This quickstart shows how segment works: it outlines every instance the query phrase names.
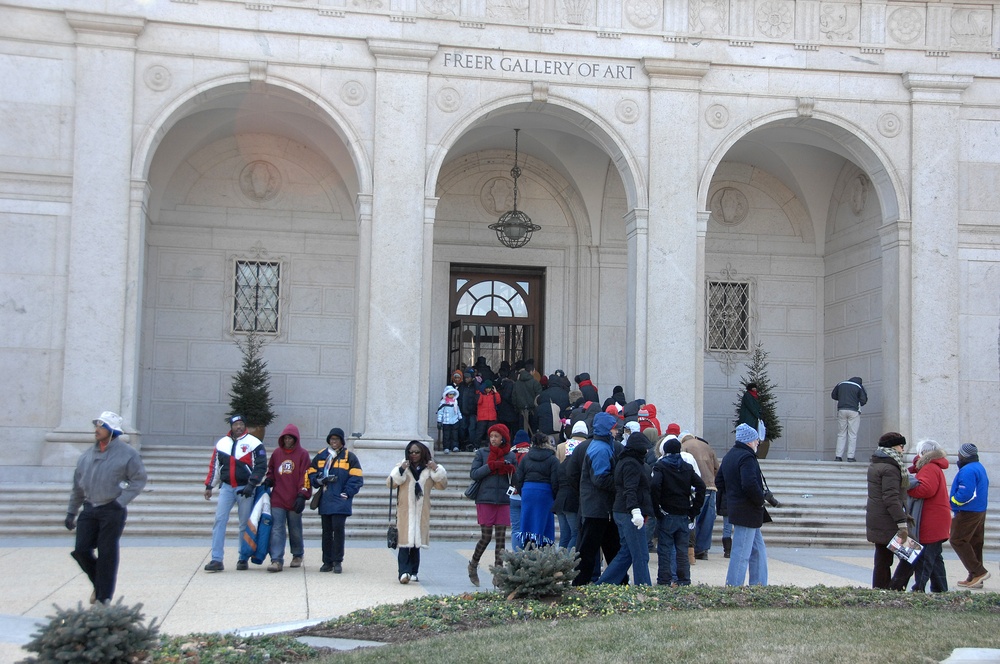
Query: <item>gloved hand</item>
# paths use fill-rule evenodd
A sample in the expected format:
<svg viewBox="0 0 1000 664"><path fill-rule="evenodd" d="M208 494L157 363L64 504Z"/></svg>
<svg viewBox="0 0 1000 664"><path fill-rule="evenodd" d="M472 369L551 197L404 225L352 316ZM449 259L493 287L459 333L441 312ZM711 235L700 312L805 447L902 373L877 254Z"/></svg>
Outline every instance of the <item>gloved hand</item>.
<svg viewBox="0 0 1000 664"><path fill-rule="evenodd" d="M296 498L294 508L295 513L300 514L304 511L306 503L306 497L300 494Z"/></svg>
<svg viewBox="0 0 1000 664"><path fill-rule="evenodd" d="M905 544L908 538L908 530L906 527L902 527L897 530L897 535L901 540Z"/></svg>
<svg viewBox="0 0 1000 664"><path fill-rule="evenodd" d="M631 521L634 526L638 529L642 528L644 521L640 508L636 508L631 511Z"/></svg>
<svg viewBox="0 0 1000 664"><path fill-rule="evenodd" d="M502 474L509 475L513 475L517 471L517 467L513 464L508 463L504 463L502 469Z"/></svg>
<svg viewBox="0 0 1000 664"><path fill-rule="evenodd" d="M274 479L274 478L270 476L266 476L263 483L264 486L269 488L273 488L275 484Z"/></svg>
<svg viewBox="0 0 1000 664"><path fill-rule="evenodd" d="M497 473L501 472L505 464L504 460L490 460L486 463L492 472Z"/></svg>
<svg viewBox="0 0 1000 664"><path fill-rule="evenodd" d="M76 519L75 515L68 513L64 522L65 527L70 531L73 531L76 527Z"/></svg>
<svg viewBox="0 0 1000 664"><path fill-rule="evenodd" d="M247 484L242 487L237 491L237 495L247 497L253 497L256 491L256 485L248 482Z"/></svg>

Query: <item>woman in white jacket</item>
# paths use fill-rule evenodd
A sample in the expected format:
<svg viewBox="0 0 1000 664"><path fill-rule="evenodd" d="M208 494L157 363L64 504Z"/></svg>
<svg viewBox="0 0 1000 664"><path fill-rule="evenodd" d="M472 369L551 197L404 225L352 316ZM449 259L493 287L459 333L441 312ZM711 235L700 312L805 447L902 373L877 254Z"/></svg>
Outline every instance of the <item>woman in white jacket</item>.
<svg viewBox="0 0 1000 664"><path fill-rule="evenodd" d="M406 458L391 471L386 482L390 489L399 486L396 516L398 532L398 573L400 583L405 584L418 580L420 557L420 548L429 547L429 525L430 495L432 488L444 489L447 485L446 470L431 458L431 452L425 444L415 440L408 443L406 449Z"/></svg>

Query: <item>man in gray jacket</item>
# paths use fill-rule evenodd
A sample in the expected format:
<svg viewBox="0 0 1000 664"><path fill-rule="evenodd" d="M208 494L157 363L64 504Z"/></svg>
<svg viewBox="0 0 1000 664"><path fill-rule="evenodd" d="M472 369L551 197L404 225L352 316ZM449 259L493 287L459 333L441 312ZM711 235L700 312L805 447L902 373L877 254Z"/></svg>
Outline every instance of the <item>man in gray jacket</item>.
<svg viewBox="0 0 1000 664"><path fill-rule="evenodd" d="M118 439L123 433L122 418L114 412L104 411L93 423L95 427L95 443L78 458L65 524L69 531L76 529L75 549L71 554L91 581L94 588L90 598L91 605L97 601L109 603L115 589L119 559L119 542L127 516L126 506L141 492L147 482L147 474L138 452L128 444ZM82 504L83 509L77 523L77 513ZM98 555L94 556L95 547Z"/></svg>
<svg viewBox="0 0 1000 664"><path fill-rule="evenodd" d="M860 421L860 408L866 404L868 398L860 377L852 377L848 380L842 381L835 386L831 394L832 399L836 400L838 405L838 434L835 461L842 461L846 442L848 462L855 462L857 437Z"/></svg>

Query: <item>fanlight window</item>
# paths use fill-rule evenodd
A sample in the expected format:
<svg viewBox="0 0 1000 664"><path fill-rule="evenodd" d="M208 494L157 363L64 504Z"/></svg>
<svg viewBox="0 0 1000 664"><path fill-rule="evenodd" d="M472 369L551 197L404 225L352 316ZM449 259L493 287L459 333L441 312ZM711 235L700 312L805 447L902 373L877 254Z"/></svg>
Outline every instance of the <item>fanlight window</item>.
<svg viewBox="0 0 1000 664"><path fill-rule="evenodd" d="M528 307L525 299L529 291L529 282L517 281L514 285L501 281L491 280L478 282L467 288L460 298L455 311L456 316L485 316L492 312L499 318L526 318L528 314ZM460 291L467 286L468 281L464 279L457 279L456 288Z"/></svg>

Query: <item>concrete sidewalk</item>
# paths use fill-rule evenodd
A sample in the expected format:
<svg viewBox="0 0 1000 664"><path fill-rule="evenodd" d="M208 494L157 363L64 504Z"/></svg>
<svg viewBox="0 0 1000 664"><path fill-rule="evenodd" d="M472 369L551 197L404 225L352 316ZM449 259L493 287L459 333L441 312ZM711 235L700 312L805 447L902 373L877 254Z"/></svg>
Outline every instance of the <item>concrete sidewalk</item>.
<svg viewBox="0 0 1000 664"><path fill-rule="evenodd" d="M320 573L321 556L318 542L307 542L304 567L270 574L264 565L237 572L234 541L227 542L226 571L208 574L202 569L209 559L209 537L200 540L164 541L123 538L116 596L131 604L142 602L147 619L156 617L164 633L179 635L196 632L276 632L306 626L360 609L429 594L446 595L477 590L468 580L465 566L472 553L473 543L435 542L421 554L420 583L399 584L396 573L396 552L385 547L384 541L348 541L342 574ZM21 647L53 611L53 604L64 608L88 601L92 586L69 555L74 543L72 534L60 539L9 539L0 546L0 560L7 570L0 616L0 662L16 662L28 655ZM768 548L770 585L870 586L872 550ZM699 561L692 569L692 582L723 586L728 562L715 548L707 561ZM945 557L951 588L966 575L954 555ZM986 590L1000 590L1000 577L986 582ZM481 565L481 579L488 585L488 565ZM253 616L234 607L254 606ZM493 559L492 546L484 556L484 563ZM652 555L650 565L655 579L656 555ZM993 570L997 561L991 558L987 565Z"/></svg>

